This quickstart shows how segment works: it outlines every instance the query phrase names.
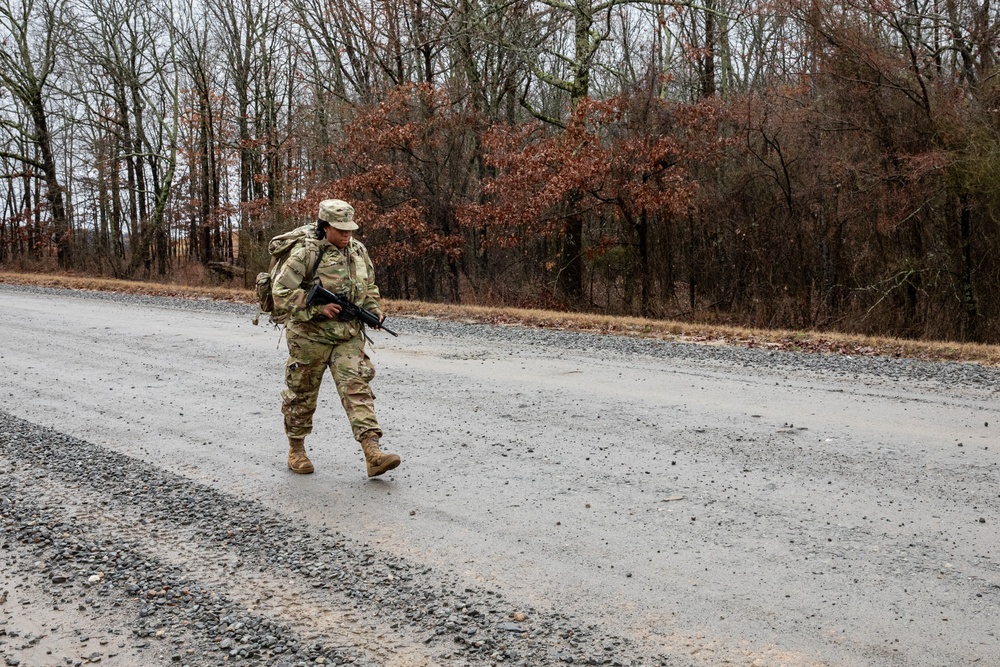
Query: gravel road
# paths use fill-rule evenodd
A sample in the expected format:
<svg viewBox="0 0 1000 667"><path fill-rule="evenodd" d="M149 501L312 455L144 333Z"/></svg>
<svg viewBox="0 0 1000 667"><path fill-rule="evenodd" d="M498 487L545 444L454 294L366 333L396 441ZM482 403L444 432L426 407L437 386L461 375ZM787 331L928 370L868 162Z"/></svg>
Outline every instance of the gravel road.
<svg viewBox="0 0 1000 667"><path fill-rule="evenodd" d="M393 320L399 339L374 332L375 389L385 448L403 456L401 468L369 481L330 380L325 381L315 432L307 441L317 474L300 477L287 472L279 402L285 353L279 331L249 324L254 312L245 305L0 285L0 626L0 657L9 665L222 665L551 666L569 664L698 667L1000 666L1000 371L976 365L811 355L409 318Z"/></svg>

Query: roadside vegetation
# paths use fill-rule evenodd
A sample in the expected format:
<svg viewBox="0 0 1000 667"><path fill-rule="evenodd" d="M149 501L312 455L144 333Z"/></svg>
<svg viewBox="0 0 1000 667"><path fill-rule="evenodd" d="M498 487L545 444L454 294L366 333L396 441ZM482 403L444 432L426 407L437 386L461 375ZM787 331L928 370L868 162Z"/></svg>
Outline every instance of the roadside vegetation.
<svg viewBox="0 0 1000 667"><path fill-rule="evenodd" d="M639 318L767 329L811 330L928 340L1000 344L1000 28L1000 3L975 0L942 3L686 0L453 0L379 3L366 0L209 0L175 3L140 0L7 0L0 7L0 270L246 287L268 266L267 240L315 217L318 201L331 197L352 201L385 295L413 302L508 306Z"/></svg>
<svg viewBox="0 0 1000 667"><path fill-rule="evenodd" d="M709 345L724 345L826 354L899 357L935 361L968 362L1000 367L1000 346L942 341L921 341L817 331L771 330L585 313L492 306L460 305L386 299L384 303L389 316L427 317L443 320L641 337ZM213 300L255 304L256 296L251 289L152 283L55 274L0 273L0 283L76 290L107 291L150 296Z"/></svg>

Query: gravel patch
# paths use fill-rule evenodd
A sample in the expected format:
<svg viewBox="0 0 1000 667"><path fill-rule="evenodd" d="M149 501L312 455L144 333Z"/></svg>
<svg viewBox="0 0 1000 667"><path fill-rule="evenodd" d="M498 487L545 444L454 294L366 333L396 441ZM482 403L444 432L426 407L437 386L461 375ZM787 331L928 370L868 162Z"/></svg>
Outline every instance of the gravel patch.
<svg viewBox="0 0 1000 667"><path fill-rule="evenodd" d="M0 552L6 570L29 574L46 593L54 611L76 604L97 614L112 609L126 619L128 646L150 662L187 665L219 664L304 665L456 664L461 665L677 665L664 657L640 656L627 640L601 634L595 626L581 627L573 617L540 612L487 589L463 586L455 578L352 541L337 532L307 528L252 501L236 498L131 458L0 412ZM279 613L260 613L247 603L261 592L247 589L247 581L272 582L308 590L329 609L347 610L333 636L314 619ZM109 662L109 652L97 650L73 659L73 664ZM205 563L228 563L219 576L207 576ZM423 660L406 661L405 654L427 651ZM6 651L18 648L7 634ZM162 555L181 552L189 561ZM314 632L329 638L315 641ZM17 664L16 652L7 664Z"/></svg>

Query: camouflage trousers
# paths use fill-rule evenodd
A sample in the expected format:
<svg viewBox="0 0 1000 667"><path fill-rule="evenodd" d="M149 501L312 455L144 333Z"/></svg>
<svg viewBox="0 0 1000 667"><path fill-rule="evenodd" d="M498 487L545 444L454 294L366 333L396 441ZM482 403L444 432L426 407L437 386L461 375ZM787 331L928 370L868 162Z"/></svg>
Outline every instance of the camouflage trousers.
<svg viewBox="0 0 1000 667"><path fill-rule="evenodd" d="M355 439L360 441L362 434L373 430L379 436L383 435L374 412L374 395L369 385L375 374L375 369L364 350L364 339L359 335L340 343L315 342L288 332L287 339L289 354L285 372L286 390L282 392L282 410L286 434L290 437L303 438L311 433L322 378L327 367L331 371L341 402L349 420Z"/></svg>

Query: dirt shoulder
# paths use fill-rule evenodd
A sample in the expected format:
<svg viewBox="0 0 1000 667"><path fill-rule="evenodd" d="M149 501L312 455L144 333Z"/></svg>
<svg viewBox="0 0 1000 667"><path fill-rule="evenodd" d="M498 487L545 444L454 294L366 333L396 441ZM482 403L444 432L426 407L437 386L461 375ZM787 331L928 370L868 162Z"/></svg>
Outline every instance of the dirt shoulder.
<svg viewBox="0 0 1000 667"><path fill-rule="evenodd" d="M896 339L816 331L766 330L630 317L484 306L441 304L414 301L386 300L387 311L397 316L429 317L434 319L617 335L711 345L721 345L812 353L854 356L881 356L938 361L968 362L1000 367L1000 345ZM56 274L0 273L0 283L80 290L100 291L253 304L257 299L252 290L139 282Z"/></svg>

